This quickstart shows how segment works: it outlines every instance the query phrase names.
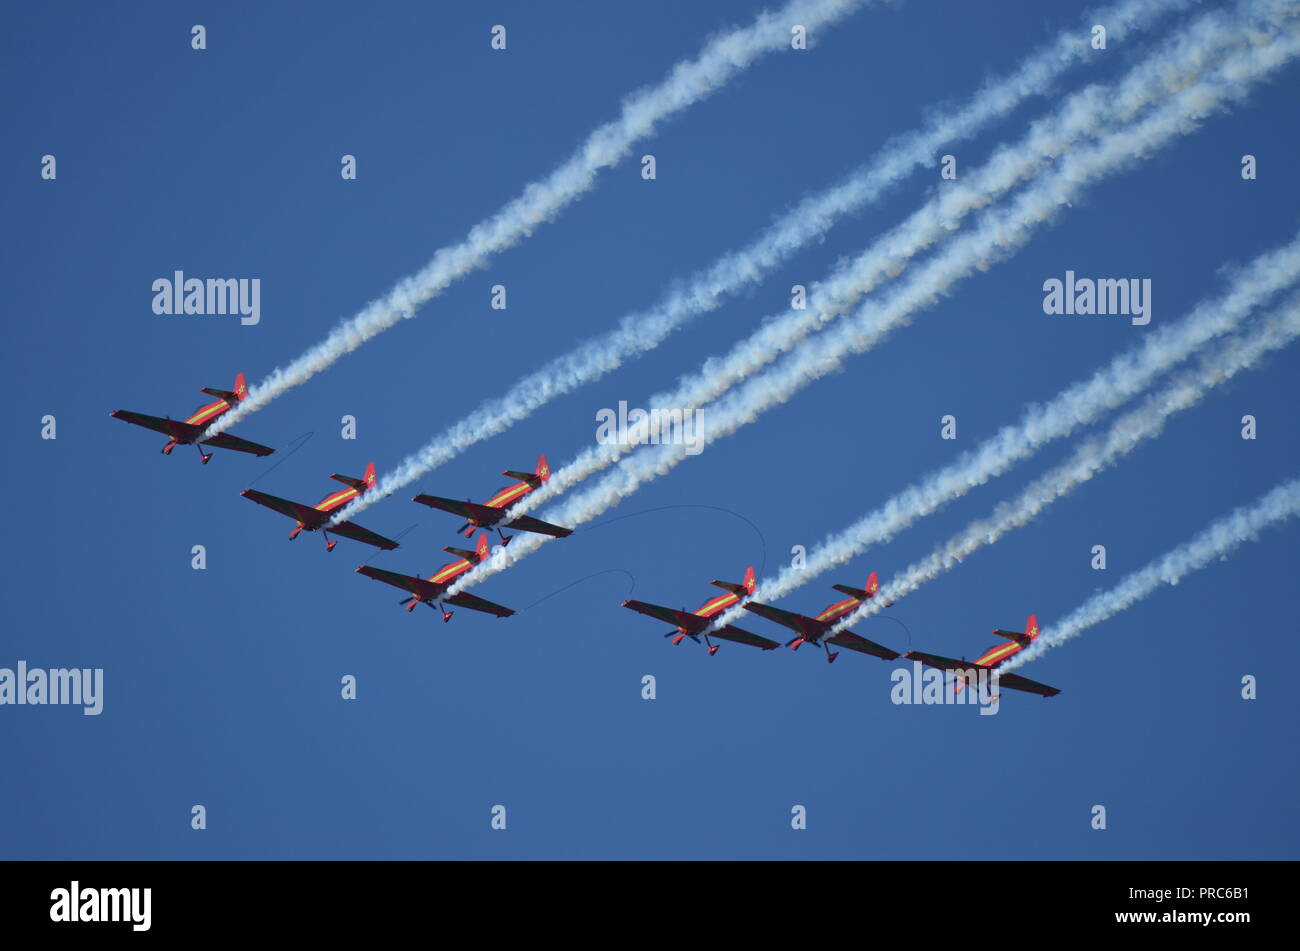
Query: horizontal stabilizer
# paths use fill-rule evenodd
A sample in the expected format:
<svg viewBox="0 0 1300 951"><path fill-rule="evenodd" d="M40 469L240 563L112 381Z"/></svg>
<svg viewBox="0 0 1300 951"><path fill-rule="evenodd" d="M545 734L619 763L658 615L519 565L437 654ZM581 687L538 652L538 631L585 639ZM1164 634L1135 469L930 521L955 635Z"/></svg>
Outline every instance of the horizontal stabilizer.
<svg viewBox="0 0 1300 951"><path fill-rule="evenodd" d="M711 580L710 584L742 597L746 596L750 592L741 584L728 582L717 580Z"/></svg>
<svg viewBox="0 0 1300 951"><path fill-rule="evenodd" d="M1029 646L1032 642L1032 638L1026 633L1009 631L999 629L995 629L992 633L997 636L1011 640L1025 647Z"/></svg>
<svg viewBox="0 0 1300 951"><path fill-rule="evenodd" d="M872 596L866 590L846 585L837 584L832 586L836 590L860 601L864 601Z"/></svg>
<svg viewBox="0 0 1300 951"><path fill-rule="evenodd" d="M742 598L754 595L756 588L756 578L753 566L749 566L744 574L742 584L737 584L713 579L710 584L728 591Z"/></svg>

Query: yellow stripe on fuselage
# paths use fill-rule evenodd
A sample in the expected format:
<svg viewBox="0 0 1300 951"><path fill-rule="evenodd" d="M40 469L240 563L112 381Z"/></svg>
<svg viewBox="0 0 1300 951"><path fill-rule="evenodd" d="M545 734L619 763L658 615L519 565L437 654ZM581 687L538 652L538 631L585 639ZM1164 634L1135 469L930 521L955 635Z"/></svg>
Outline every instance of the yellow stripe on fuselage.
<svg viewBox="0 0 1300 951"><path fill-rule="evenodd" d="M199 425L210 421L225 410L229 405L223 400L222 400L203 406L183 422L188 424Z"/></svg>
<svg viewBox="0 0 1300 951"><path fill-rule="evenodd" d="M703 617L710 617L729 606L739 601L739 597L733 593L729 593L724 595L717 597L707 602L694 613L698 616Z"/></svg>
<svg viewBox="0 0 1300 951"><path fill-rule="evenodd" d="M858 606L861 602L856 599L850 598L850 599L832 604L825 609L814 619L824 622L829 622L845 614L849 613Z"/></svg>
<svg viewBox="0 0 1300 951"><path fill-rule="evenodd" d="M533 490L529 484L521 482L502 490L485 504L497 508L506 507L508 503L515 501L521 496Z"/></svg>
<svg viewBox="0 0 1300 951"><path fill-rule="evenodd" d="M317 510L325 512L331 511L341 506L345 503L356 497L359 493L355 488L348 488L334 493L324 499L315 506Z"/></svg>
<svg viewBox="0 0 1300 951"><path fill-rule="evenodd" d="M469 569L471 565L469 561L462 559L445 566L427 580L434 583L444 583Z"/></svg>
<svg viewBox="0 0 1300 951"><path fill-rule="evenodd" d="M988 666L1001 661L1022 649L1019 643L1012 642L1012 643L997 646L989 650L982 656L973 662L976 664Z"/></svg>

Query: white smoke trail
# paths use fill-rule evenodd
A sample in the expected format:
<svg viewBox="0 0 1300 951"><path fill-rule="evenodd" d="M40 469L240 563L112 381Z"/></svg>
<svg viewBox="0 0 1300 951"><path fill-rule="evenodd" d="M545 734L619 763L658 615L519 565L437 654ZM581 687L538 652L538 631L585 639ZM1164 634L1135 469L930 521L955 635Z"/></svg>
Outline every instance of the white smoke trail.
<svg viewBox="0 0 1300 951"><path fill-rule="evenodd" d="M868 304L857 314L801 346L769 371L751 380L710 411L708 443L754 420L766 409L783 402L808 383L838 368L846 354L867 350L894 328L905 325L914 311L935 301L960 279L1012 253L1028 240L1036 226L1050 219L1059 206L1074 199L1086 183L1113 172L1196 127L1201 119L1246 93L1252 84L1300 53L1300 36L1292 33L1280 39L1264 34L1250 51L1233 57L1221 80L1189 87L1142 121L1110 135L1088 149L1068 155L1050 175L1023 191L1007 210L986 212L972 231L955 240L923 266L882 304ZM669 471L687 456L683 446L663 446L658 453L633 456L589 490L568 500L546 518L572 527L594 518L648 481ZM508 549L504 565L479 566L459 580L457 591L526 557L547 539L530 535ZM567 465L527 501L557 484Z"/></svg>
<svg viewBox="0 0 1300 951"><path fill-rule="evenodd" d="M248 398L214 424L211 433L225 430L289 389L300 384L403 318L414 317L416 310L462 276L484 265L491 255L512 246L594 186L598 172L621 161L634 143L652 133L659 122L712 94L766 53L789 48L792 25L801 24L810 31L851 14L870 0L793 0L777 12L762 12L751 25L715 36L696 58L678 63L663 82L626 98L620 117L595 129L567 161L542 180L527 185L521 193L490 218L475 226L460 243L440 249L422 271L403 279L386 294L337 327L327 338L250 390Z"/></svg>
<svg viewBox="0 0 1300 951"><path fill-rule="evenodd" d="M1281 312L1250 329L1249 336L1233 338L1206 356L1199 369L1187 372L1117 420L1104 436L1087 441L1074 452L1069 460L1035 479L1015 499L999 504L991 516L974 522L881 588L878 595L836 623L835 633L878 613L888 603L893 603L959 563L978 549L996 543L1008 532L1029 523L1051 504L1117 461L1146 440L1159 434L1170 416L1196 405L1208 391L1254 365L1263 355L1289 345L1300 333L1300 299L1292 299Z"/></svg>
<svg viewBox="0 0 1300 951"><path fill-rule="evenodd" d="M878 200L885 191L919 167L933 162L939 149L969 137L1010 112L1031 96L1046 93L1054 81L1085 57L1094 57L1086 32L1073 28L1027 58L1012 75L987 83L964 107L935 114L924 128L892 139L875 159L829 190L810 197L781 217L745 248L728 254L672 291L652 309L624 316L614 330L590 340L518 381L503 395L488 400L381 477L377 491L358 498L335 516L335 522L352 518L369 505L423 476L478 442L501 433L553 399L606 375L630 358L653 349L692 318L721 306L725 297L759 280L801 247L823 235L837 220ZM1086 16L1086 24L1105 23L1109 39L1117 40L1173 10L1186 8L1192 0L1128 0Z"/></svg>
<svg viewBox="0 0 1300 951"><path fill-rule="evenodd" d="M723 357L708 360L673 393L652 396L648 406L685 410L715 399L781 355L791 353L783 363L748 385L718 412L710 411L710 440L731 432L812 380L839 367L843 354L868 350L887 332L908 322L911 312L937 299L941 291L976 268L988 266L990 241L1005 255L1085 181L1113 171L1116 165L1189 129L1220 104L1245 92L1238 77L1243 69L1271 67L1250 44L1275 36L1278 25L1300 9L1292 0L1273 0L1250 7L1265 12L1270 32L1261 36L1253 23L1233 27L1222 13L1208 14L1169 43L1169 53L1147 61L1114 87L1094 86L1069 98L1057 114L1036 124L1024 142L999 150L986 166L923 207L823 284L815 307L775 317ZM980 208L1088 132L1133 115L1172 90L1180 90L1168 104L1132 128L1112 130L1087 151L1069 155L1046 179L1024 193L1004 218L987 218L977 233L955 240L956 250L930 262L886 307L867 306L853 319L795 350L808 334L828 323L858 298L898 272L912 256L942 238L966 213ZM595 445L553 473L549 483L520 502L519 513L538 507L635 451L642 442L634 438ZM1209 72L1200 72L1224 45L1237 49ZM1187 85L1198 72L1203 78L1197 86Z"/></svg>
<svg viewBox="0 0 1300 951"><path fill-rule="evenodd" d="M1030 647L1018 654L1000 668L1004 672L1019 667L1145 598L1164 584L1177 585L1185 575L1229 554L1244 542L1255 540L1263 529L1300 513L1300 478L1280 484L1249 507L1242 507L1211 525L1190 541L1129 576L1114 588L1091 598L1055 626L1041 629L1040 635Z"/></svg>

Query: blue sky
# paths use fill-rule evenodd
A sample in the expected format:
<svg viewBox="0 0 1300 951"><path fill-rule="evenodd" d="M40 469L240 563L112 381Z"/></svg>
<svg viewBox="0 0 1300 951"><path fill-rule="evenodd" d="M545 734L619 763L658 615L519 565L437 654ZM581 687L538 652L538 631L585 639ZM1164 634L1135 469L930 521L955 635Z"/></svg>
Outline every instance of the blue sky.
<svg viewBox="0 0 1300 951"><path fill-rule="evenodd" d="M1128 321L1044 316L1041 282L1064 274L1151 277L1157 326L1225 286L1218 269L1282 244L1296 232L1294 65L1240 107L1093 190L1015 257L968 281L887 343L641 491L610 514L475 590L523 611L511 619L399 611L398 594L352 573L360 562L426 575L445 562L457 522L406 500L418 491L481 499L544 451L556 467L592 441L598 409L643 401L786 306L791 283L811 283L934 193L938 172L929 168L652 353L472 449L358 520L403 542L386 555L345 540L329 555L314 535L287 542L290 522L237 497L248 486L311 504L373 458L381 471L543 360L657 300L668 285L745 242L783 210L870 158L882 144L1083 18L1083 4L907 2L851 16L806 53L770 56L633 150L657 155L656 182L625 160L558 218L350 357L237 426L238 435L283 448L304 432L316 435L289 457L158 455L163 439L108 418L114 408L183 416L242 369L253 382L293 357L554 166L632 90L656 80L718 28L752 19L755 2L634 4L287 5L222 11L200 4L10 5L4 34L6 331L4 440L12 482L2 581L9 618L0 665L104 667L105 709L99 718L61 707L0 707L4 858L1297 858L1300 826L1281 672L1300 663L1288 604L1297 529L1283 527L1023 670L1065 691L1053 700L1011 695L993 718L964 707L892 706L888 663L850 654L828 667L817 654L669 646L658 625L619 607L628 596L692 609L748 564L772 574L798 545L810 546L1141 339ZM1225 386L1147 445L1010 536L859 628L886 646L973 657L1033 610L1045 624L1297 471L1295 355L1284 351ZM811 614L875 569L885 580L1069 452L1060 444L783 602ZM262 323L153 315L151 282L173 272L262 278ZM955 152L968 168L1050 106L1038 99ZM1066 81L1111 76L1142 54L1138 39ZM488 49L492 24L508 26L509 51ZM1242 675L1260 677L1259 700L1239 699ZM958 441L939 439L939 418L958 415ZM359 180L339 179L342 154L358 156ZM494 283L509 288L509 310L488 309ZM1259 156L1259 180L1239 178L1245 152ZM208 50L189 49L191 24L207 26ZM43 154L58 157L58 181L38 177ZM1089 569L1092 545L1107 545L1109 569ZM358 678L359 700L339 699L342 675ZM1259 439L1238 438L1245 413L1259 418ZM494 804L508 807L509 829L489 829ZM790 829L791 805L807 806L808 829ZM1092 805L1107 806L1108 829L1089 828ZM358 439L339 438L342 415L358 418ZM207 807L208 829L190 830L193 804ZM657 700L641 700L642 675L657 677ZM58 439L39 438L44 415L57 417ZM207 570L190 569L194 544L206 546Z"/></svg>

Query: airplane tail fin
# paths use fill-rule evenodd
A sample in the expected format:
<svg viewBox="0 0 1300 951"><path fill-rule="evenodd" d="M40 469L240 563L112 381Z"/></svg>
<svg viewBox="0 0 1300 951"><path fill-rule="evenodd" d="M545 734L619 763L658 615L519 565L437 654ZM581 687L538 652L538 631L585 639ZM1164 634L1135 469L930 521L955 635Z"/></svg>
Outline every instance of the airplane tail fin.
<svg viewBox="0 0 1300 951"><path fill-rule="evenodd" d="M1014 641L1024 647L1030 646L1039 634L1039 627L1035 614L1031 614L1027 619L1025 631L1021 632L1008 631L996 628L993 633L998 636Z"/></svg>
<svg viewBox="0 0 1300 951"><path fill-rule="evenodd" d="M710 584L731 592L743 599L754 594L756 587L756 580L753 567L749 566L746 570L742 583L739 584L717 580L712 580Z"/></svg>
<svg viewBox="0 0 1300 951"><path fill-rule="evenodd" d="M879 589L878 575L873 570L867 580L866 587L861 589L846 585L837 584L832 586L836 590L848 595L860 601L866 601L875 595Z"/></svg>
<svg viewBox="0 0 1300 951"><path fill-rule="evenodd" d="M490 554L488 534L484 532L480 534L474 551L449 546L443 548L444 551L457 556L473 564L480 564L488 558Z"/></svg>
<svg viewBox="0 0 1300 951"><path fill-rule="evenodd" d="M374 487L377 481L374 462L369 462L362 479L336 473L330 475L331 478L361 492L365 491Z"/></svg>
<svg viewBox="0 0 1300 951"><path fill-rule="evenodd" d="M200 388L200 392L219 398L232 405L243 401L247 394L247 390L243 374L239 373L236 378L234 391L230 391L206 387Z"/></svg>
<svg viewBox="0 0 1300 951"><path fill-rule="evenodd" d="M534 473L529 473L513 470L504 470L503 475L526 483L535 488L550 479L550 470L545 455L539 455L536 469Z"/></svg>

